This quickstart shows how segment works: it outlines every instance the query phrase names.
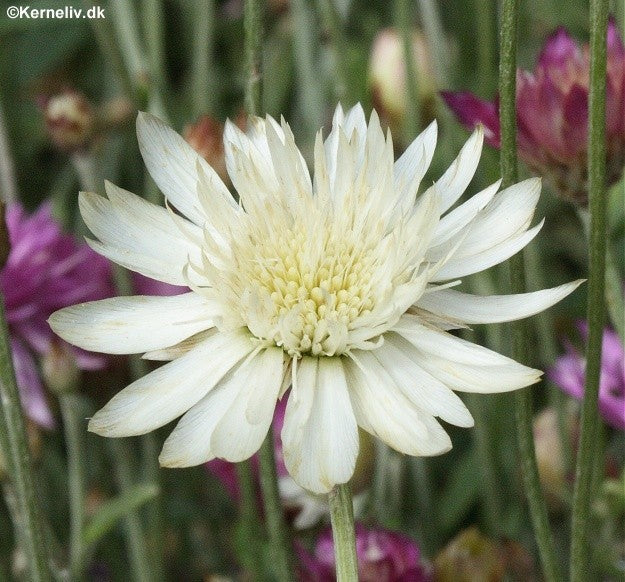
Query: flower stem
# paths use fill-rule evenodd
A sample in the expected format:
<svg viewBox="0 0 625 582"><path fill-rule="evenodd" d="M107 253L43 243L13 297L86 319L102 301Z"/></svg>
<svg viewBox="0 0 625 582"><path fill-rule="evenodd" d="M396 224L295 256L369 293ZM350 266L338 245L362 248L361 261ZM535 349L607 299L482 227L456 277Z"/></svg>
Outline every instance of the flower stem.
<svg viewBox="0 0 625 582"><path fill-rule="evenodd" d="M196 117L214 110L216 99L216 90L220 85L214 82L213 55L214 46L215 0L197 0L191 5L194 13L195 26L193 44L192 79L192 90L193 110Z"/></svg>
<svg viewBox="0 0 625 582"><path fill-rule="evenodd" d="M317 0L318 7L324 27L325 27L330 38L332 53L334 57L335 85L335 95L338 101L345 101L349 99L348 89L349 85L349 70L347 58L348 56L347 48L340 18L335 3L331 0Z"/></svg>
<svg viewBox="0 0 625 582"><path fill-rule="evenodd" d="M82 401L79 395L74 393L59 394L59 400L65 435L65 439L68 458L68 485L70 516L70 574L72 579L80 579L82 575L84 552L83 541L83 530L85 523L85 459L84 434L83 420L85 416Z"/></svg>
<svg viewBox="0 0 625 582"><path fill-rule="evenodd" d="M18 537L23 544L29 566L29 580L36 582L50 580L49 556L36 492L29 448L13 366L9 341L9 334L4 307L4 298L0 293L0 448L8 462L10 478L14 484L19 512L19 521L14 524L19 531Z"/></svg>
<svg viewBox="0 0 625 582"><path fill-rule="evenodd" d="M132 511L124 517L124 524L128 546L130 567L133 574L133 579L139 582L152 582L157 579L154 576L147 550L143 527L138 512ZM110 439L107 443L115 475L117 486L121 492L129 490L135 484L132 472L133 459L126 440L118 439Z"/></svg>
<svg viewBox="0 0 625 582"><path fill-rule="evenodd" d="M590 82L589 105L589 152L588 161L590 222L589 265L587 317L589 330L586 359L586 379L582 409L580 440L578 452L572 514L571 565L570 576L571 582L580 582L586 579L588 552L586 546L590 512L593 466L593 459L597 453L596 443L599 423L598 400L604 318L604 303L606 236L605 135L606 61L606 44L608 9L608 0L592 0L590 4Z"/></svg>
<svg viewBox="0 0 625 582"><path fill-rule="evenodd" d="M293 49L298 82L298 95L301 101L302 114L306 130L306 137L312 141L317 130L323 124L324 106L324 85L320 82L315 60L318 56L317 28L314 16L306 0L291 0L291 9L294 22L293 37Z"/></svg>
<svg viewBox="0 0 625 582"><path fill-rule="evenodd" d="M254 483L254 478L250 459L236 463L237 477L241 496L239 509L241 529L244 537L241 541L242 552L240 556L243 566L253 581L257 579L256 573L260 570L263 562L262 549L260 542L262 533L261 526L257 511L256 495Z"/></svg>
<svg viewBox="0 0 625 582"><path fill-rule="evenodd" d="M407 144L418 134L420 118L419 103L418 84L413 46L413 16L412 12L413 4L410 0L395 0L394 4L396 25L400 32L402 38L405 74L406 98L407 103L405 119L404 136Z"/></svg>
<svg viewBox="0 0 625 582"><path fill-rule="evenodd" d="M17 186L13 161L9 144L9 139L5 121L4 110L0 101L0 199L7 203L15 202L17 199Z"/></svg>
<svg viewBox="0 0 625 582"><path fill-rule="evenodd" d="M616 261L610 247L606 241L605 256L605 286L604 295L610 321L622 341L625 341L625 318L623 315L625 311L622 282L616 266ZM578 216L588 239L590 240L590 216L586 208L578 208Z"/></svg>
<svg viewBox="0 0 625 582"><path fill-rule="evenodd" d="M122 92L132 101L135 102L136 98L131 77L125 66L123 54L120 46L107 19L94 19L88 19L93 28L98 46L106 62L112 69L120 84ZM92 0L82 0L87 9L100 4Z"/></svg>
<svg viewBox="0 0 625 582"><path fill-rule="evenodd" d="M274 440L271 426L259 452L260 468L260 479L267 524L272 550L272 561L278 582L289 582L295 579L292 566L292 550L289 542L289 538L279 494L275 459L274 454Z"/></svg>
<svg viewBox="0 0 625 582"><path fill-rule="evenodd" d="M550 530L546 505L541 493L532 429L532 407L531 392L526 388L515 392L515 412L522 473L531 518L542 563L544 575L547 581L554 581L562 579L555 551L553 538ZM502 7L500 39L500 65L499 72L501 145L501 169L504 187L516 183L518 176L516 145L516 69L517 17L518 9L516 0L504 0ZM517 361L526 362L528 358L529 346L528 330L524 322L517 322L513 327L513 356ZM524 260L522 254L518 254L510 260L511 284L513 293L523 293L526 289Z"/></svg>
<svg viewBox="0 0 625 582"><path fill-rule="evenodd" d="M263 11L264 5L262 0L245 0L244 5L245 56L246 66L245 109L249 115L260 115L262 107L262 48L263 26Z"/></svg>
<svg viewBox="0 0 625 582"><path fill-rule="evenodd" d="M337 582L358 582L358 570L356 550L352 498L348 483L334 486L329 495L329 500L335 557Z"/></svg>

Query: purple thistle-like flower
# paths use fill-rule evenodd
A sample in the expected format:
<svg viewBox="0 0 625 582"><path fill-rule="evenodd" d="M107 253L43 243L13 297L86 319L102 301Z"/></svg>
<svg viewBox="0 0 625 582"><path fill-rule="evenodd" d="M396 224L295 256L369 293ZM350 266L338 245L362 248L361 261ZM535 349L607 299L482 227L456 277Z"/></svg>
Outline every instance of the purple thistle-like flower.
<svg viewBox="0 0 625 582"><path fill-rule="evenodd" d="M517 141L519 154L531 170L550 180L558 195L582 205L587 205L587 148L589 80L589 44L580 46L564 28L558 28L547 40L540 54L534 72L519 70L517 74L517 88L516 107L518 132ZM607 47L606 124L607 136L607 180L610 185L620 178L625 158L625 50L615 23L611 19L608 26ZM483 100L468 92L442 92L443 98L462 123L469 129L480 123L484 125L486 141L495 148L500 148L500 131L498 115L498 98L491 102Z"/></svg>
<svg viewBox="0 0 625 582"><path fill-rule="evenodd" d="M110 265L108 261L69 235L62 233L59 224L53 219L49 204L44 204L29 217L17 203L7 207L6 220L11 247L6 265L0 272L0 288L4 296L17 383L26 415L38 425L49 428L54 425L54 419L46 401L35 357L49 353L58 339L47 324L47 319L54 311L77 302L101 299L112 295ZM102 368L106 361L104 357L69 346L79 368L90 370Z"/></svg>
<svg viewBox="0 0 625 582"><path fill-rule="evenodd" d="M362 582L428 582L432 579L430 571L422 562L419 547L411 538L403 534L380 528L368 528L357 522L355 526L356 540L356 550L358 562L358 579ZM335 580L335 560L331 528L327 528L320 535L317 541L313 556L302 548L298 548L303 580L307 582L331 582Z"/></svg>
<svg viewBox="0 0 625 582"><path fill-rule="evenodd" d="M600 385L599 392L599 410L606 423L619 430L625 430L625 354L622 342L617 334L612 329L605 329L603 336ZM568 394L579 400L583 399L585 380L585 369L586 363L584 357L567 341L565 345L566 354L557 359L556 363L547 373L550 380ZM580 333L586 342L588 334L588 327L585 321L577 323Z"/></svg>

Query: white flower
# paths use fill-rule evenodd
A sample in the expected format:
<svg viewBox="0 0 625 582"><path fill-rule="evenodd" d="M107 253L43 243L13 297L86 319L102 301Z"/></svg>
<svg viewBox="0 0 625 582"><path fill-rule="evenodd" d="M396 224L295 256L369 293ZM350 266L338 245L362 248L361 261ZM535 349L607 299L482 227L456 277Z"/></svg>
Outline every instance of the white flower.
<svg viewBox="0 0 625 582"><path fill-rule="evenodd" d="M89 241L95 250L125 267L164 282L189 286L193 291L179 296L114 298L62 309L50 318L51 327L66 340L85 349L117 354L144 353L146 359L173 360L123 389L89 421L89 430L105 436L118 437L147 433L183 415L165 443L159 461L170 468L196 465L217 457L236 462L252 456L268 432L276 402L292 384L282 435L286 468L299 485L319 494L351 479L358 452L358 425L404 454L424 456L442 454L451 448L450 439L435 417L464 428L474 424L468 409L452 390L489 393L513 390L538 382L541 373L447 332L470 324L508 321L537 313L568 295L580 282L522 295L478 297L451 289L461 278L506 260L533 239L543 223L529 229L541 186L538 179L527 180L497 193L499 181L449 212L470 182L478 164L483 138L481 130L474 132L446 173L420 196L417 191L434 153L437 129L432 123L394 164L391 134L384 135L374 111L368 125L359 104L345 115L339 105L327 140L317 134L313 180L287 123L252 118L247 135L229 122L224 137L228 171L241 202L237 204L212 168L170 128L153 116L140 114L137 124L139 143L147 168L167 199L185 218L107 183L108 199L82 192L79 203L84 220L99 241Z"/></svg>

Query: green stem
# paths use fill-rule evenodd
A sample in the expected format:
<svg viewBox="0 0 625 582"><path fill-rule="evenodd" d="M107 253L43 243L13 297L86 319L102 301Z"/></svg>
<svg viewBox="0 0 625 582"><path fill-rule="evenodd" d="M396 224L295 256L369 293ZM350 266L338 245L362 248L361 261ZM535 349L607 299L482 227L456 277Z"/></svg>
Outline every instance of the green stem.
<svg viewBox="0 0 625 582"><path fill-rule="evenodd" d="M493 80L495 67L495 48L496 42L494 36L495 28L494 15L496 11L496 2L493 0L475 0L475 10L479 17L475 18L476 26L476 42L478 55L477 62L481 85L485 80L488 84L481 89L488 93L493 88L491 84Z"/></svg>
<svg viewBox="0 0 625 582"><path fill-rule="evenodd" d="M590 222L589 265L587 317L589 330L586 358L586 379L582 411L581 426L573 501L570 578L572 582L580 582L586 579L588 553L587 547L590 507L592 500L591 489L594 457L598 454L596 443L599 423L598 400L604 318L604 305L606 233L605 142L606 42L608 10L608 2L604 0L590 0L590 83L589 106L589 152L588 161Z"/></svg>
<svg viewBox="0 0 625 582"><path fill-rule="evenodd" d="M50 580L50 569L48 552L38 499L35 489L35 482L26 432L13 366L10 348L9 332L6 320L3 295L0 293L0 448L10 469L9 473L15 489L19 510L19 521L14 524L27 557L30 580L36 582Z"/></svg>
<svg viewBox="0 0 625 582"><path fill-rule="evenodd" d="M165 86L165 74L166 66L164 48L165 48L164 29L164 18L162 0L144 0L142 4L142 14L144 26L145 39L151 82L158 92L162 92Z"/></svg>
<svg viewBox="0 0 625 582"><path fill-rule="evenodd" d="M244 5L245 56L246 64L245 108L249 115L260 115L262 104L262 65L263 11L264 5L262 0L245 0Z"/></svg>
<svg viewBox="0 0 625 582"><path fill-rule="evenodd" d="M557 417L559 438L567 473L572 470L574 455L569 426L568 411L567 413L568 397L561 391L551 387L549 394L549 402L556 412ZM552 366L558 355L558 348L553 332L555 328L553 318L550 310L545 310L534 317L535 328L539 339L542 361ZM544 289L546 285L543 275L540 257L540 247L535 243L525 247L524 254L527 265L527 271L531 289Z"/></svg>
<svg viewBox="0 0 625 582"><path fill-rule="evenodd" d="M70 574L72 580L77 580L82 578L83 561L85 548L83 546L83 531L85 523L85 471L84 420L85 416L83 403L81 397L74 393L59 394L59 400L63 424L68 460L68 487L70 514Z"/></svg>
<svg viewBox="0 0 625 582"><path fill-rule="evenodd" d="M529 509L543 568L546 581L556 581L562 579L556 555L545 502L542 496L535 453L532 426L532 403L530 390L526 388L517 391L515 395L515 413L523 482L528 500ZM501 169L504 187L509 186L518 180L516 145L516 71L517 15L518 9L516 0L504 0L502 8L500 39L500 57L499 80L500 102L501 148ZM528 362L529 340L527 327L524 322L517 322L513 327L513 357L520 362ZM510 260L512 293L523 293L526 289L524 260L522 254L518 254Z"/></svg>
<svg viewBox="0 0 625 582"><path fill-rule="evenodd" d="M192 91L193 109L195 116L199 116L214 111L217 91L219 84L215 82L215 75L213 67L215 8L215 0L196 0L192 5L195 26L193 44L192 79Z"/></svg>
<svg viewBox="0 0 625 582"><path fill-rule="evenodd" d="M274 453L274 440L271 426L259 452L260 470L260 480L263 497L266 519L272 550L272 560L277 579L281 582L290 582L295 579L293 568L292 550L289 540L288 530L284 518L284 514L279 494L278 483Z"/></svg>
<svg viewBox="0 0 625 582"><path fill-rule="evenodd" d="M313 15L306 0L291 0L291 8L294 22L293 31L293 49L298 80L298 94L301 100L301 107L306 129L306 138L311 141L317 131L321 127L324 113L324 87L320 81L315 59L318 55L317 26Z"/></svg>
<svg viewBox="0 0 625 582"><path fill-rule="evenodd" d="M7 203L15 202L17 199L17 186L13 161L9 144L9 140L5 122L4 109L0 101L0 199Z"/></svg>
<svg viewBox="0 0 625 582"><path fill-rule="evenodd" d="M604 295L610 321L622 341L625 341L625 309L622 283L622 279L618 271L613 253L608 243L606 241L605 256L605 284ZM590 240L590 216L587 209L581 208L577 208L578 216L588 239ZM607 237L607 225L606 223L606 239Z"/></svg>
<svg viewBox="0 0 625 582"><path fill-rule="evenodd" d="M418 134L420 118L420 105L418 89L417 85L418 81L416 70L413 41L413 16L412 12L413 4L410 0L395 0L394 4L396 25L401 34L403 47L406 93L406 100L407 104L405 117L404 136L407 144Z"/></svg>
<svg viewBox="0 0 625 582"><path fill-rule="evenodd" d="M128 546L131 570L133 574L133 579L139 582L154 582L155 578L147 550L143 527L138 512L134 511L124 517L124 525ZM109 450L118 489L122 492L126 491L133 487L135 481L132 470L133 460L127 441L120 439L109 439L107 443Z"/></svg>
<svg viewBox="0 0 625 582"><path fill-rule="evenodd" d="M447 70L447 65L449 58L449 49L445 41L446 37L438 12L437 3L430 0L419 0L418 2L421 19L429 45L432 50L432 54L438 83L443 87L449 86Z"/></svg>
<svg viewBox="0 0 625 582"><path fill-rule="evenodd" d="M105 19L88 19L94 31L97 43L106 63L110 66L118 80L124 95L134 102L136 101L136 96L133 87L133 82L124 62L124 57L120 46L110 24L109 20ZM99 5L99 3L92 0L83 0L83 4L88 8Z"/></svg>
<svg viewBox="0 0 625 582"><path fill-rule="evenodd" d="M333 535L337 582L358 582L358 568L356 551L353 509L351 493L348 484L342 484L334 487L329 494L329 502Z"/></svg>
<svg viewBox="0 0 625 582"><path fill-rule="evenodd" d="M146 90L148 82L148 72L140 40L138 23L134 10L134 5L126 0L110 0L110 11L112 14L112 21L117 34L118 41L122 49L122 55L130 75L132 86L138 89Z"/></svg>
<svg viewBox="0 0 625 582"><path fill-rule="evenodd" d="M335 83L335 95L338 101L345 101L349 99L349 95L348 90L350 77L349 73L347 44L345 38L342 25L339 14L333 1L331 0L317 0L318 7L320 12L323 24L329 34L332 52L334 59Z"/></svg>
<svg viewBox="0 0 625 582"><path fill-rule="evenodd" d="M245 537L242 541L241 546L243 551L240 557L243 565L249 576L253 581L262 576L258 575L263 563L262 546L260 542L262 534L261 524L258 516L254 478L250 460L249 459L236 464L237 476L241 497L239 506L241 529Z"/></svg>

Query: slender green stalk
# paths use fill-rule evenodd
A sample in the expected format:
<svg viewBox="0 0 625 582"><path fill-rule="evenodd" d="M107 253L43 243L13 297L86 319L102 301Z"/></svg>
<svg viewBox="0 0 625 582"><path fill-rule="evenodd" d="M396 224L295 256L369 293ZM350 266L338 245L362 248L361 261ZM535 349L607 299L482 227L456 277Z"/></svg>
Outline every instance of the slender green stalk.
<svg viewBox="0 0 625 582"><path fill-rule="evenodd" d="M143 19L147 57L149 65L151 84L155 86L158 92L162 92L165 86L165 75L166 65L165 58L164 19L162 0L143 0L141 15Z"/></svg>
<svg viewBox="0 0 625 582"><path fill-rule="evenodd" d="M134 5L126 0L110 0L109 4L113 22L122 51L122 55L125 62L126 68L129 72L133 87L145 89L148 82L148 73L144 51L142 47L139 32L139 27L134 9Z"/></svg>
<svg viewBox="0 0 625 582"><path fill-rule="evenodd" d="M622 280L617 268L616 261L608 242L606 242L605 255L605 284L604 295L610 321L623 342L625 340L625 309L623 293ZM577 208L578 216L588 239L590 240L590 216L587 209L581 208ZM608 239L607 232L608 228L606 223L606 239Z"/></svg>
<svg viewBox="0 0 625 582"><path fill-rule="evenodd" d="M356 551L353 509L351 493L348 484L342 484L334 487L329 494L329 500L330 512L333 535L337 582L358 582L358 568Z"/></svg>
<svg viewBox="0 0 625 582"><path fill-rule="evenodd" d="M413 16L412 12L413 4L410 0L395 0L394 4L396 25L400 32L402 38L404 62L407 106L406 110L404 132L404 138L408 144L418 134L420 119L420 105L418 88L417 86L418 80L417 76L413 43Z"/></svg>
<svg viewBox="0 0 625 582"><path fill-rule="evenodd" d="M494 15L496 11L496 0L475 0L474 8L478 17L474 19L476 26L477 63L480 76L480 84L487 80L488 84L485 89L491 89L490 83L493 79L494 75L496 54L495 49L496 44Z"/></svg>
<svg viewBox="0 0 625 582"><path fill-rule="evenodd" d="M49 556L35 486L35 482L29 448L13 366L10 348L9 332L6 320L3 297L0 293L0 448L7 462L18 502L19 514L19 522L14 524L27 557L29 572L29 580L36 582L49 580L51 576Z"/></svg>
<svg viewBox="0 0 625 582"><path fill-rule="evenodd" d="M135 103L136 97L131 76L125 65L122 50L113 31L109 20L105 19L88 19L94 31L97 43L102 54L119 81L123 94ZM99 4L93 0L82 0L87 9Z"/></svg>
<svg viewBox="0 0 625 582"><path fill-rule="evenodd" d="M264 502L267 525L272 546L272 561L278 582L290 582L295 579L293 568L292 550L279 494L276 467L274 455L274 440L271 426L259 452L260 468L260 479Z"/></svg>
<svg viewBox="0 0 625 582"><path fill-rule="evenodd" d="M130 566L134 579L138 582L152 582L156 580L148 553L142 524L138 512L133 511L126 516L123 522L128 545ZM133 459L126 440L113 438L107 440L110 455L117 485L120 491L127 491L134 485L135 481L132 469Z"/></svg>
<svg viewBox="0 0 625 582"><path fill-rule="evenodd" d="M8 203L17 201L17 188L14 168L5 121L4 110L0 101L0 199Z"/></svg>
<svg viewBox="0 0 625 582"><path fill-rule="evenodd" d="M260 115L262 105L262 49L264 4L262 0L245 0L244 5L245 54L246 70L245 105L246 110L249 115Z"/></svg>
<svg viewBox="0 0 625 582"><path fill-rule="evenodd" d="M318 9L319 9L323 24L329 34L332 52L334 59L335 83L335 95L338 101L347 101L349 98L349 81L350 77L349 73L347 44L339 14L333 1L331 0L317 0Z"/></svg>
<svg viewBox="0 0 625 582"><path fill-rule="evenodd" d="M531 392L526 388L515 392L515 412L522 473L531 518L542 563L544 575L547 581L554 581L562 579L557 560L546 507L541 491L534 445L532 425L532 407ZM518 177L516 146L516 55L517 33L517 0L503 0L501 20L499 85L500 95L501 154L501 169L504 186L508 186L517 181ZM513 355L517 361L527 362L529 349L528 331L524 322L517 322L513 327ZM524 257L519 254L510 260L511 285L513 293L521 293L526 290Z"/></svg>
<svg viewBox="0 0 625 582"><path fill-rule="evenodd" d="M549 402L556 412L557 417L559 438L567 473L572 470L574 456L569 425L569 418L567 407L569 401L566 395L561 390L551 389L549 393ZM542 361L552 366L558 355L558 348L553 332L555 328L551 310L546 310L534 316L535 328L539 339ZM540 247L535 243L527 246L524 250L524 254L527 265L527 272L531 289L543 289L547 286L543 276L543 272L540 257Z"/></svg>
<svg viewBox="0 0 625 582"><path fill-rule="evenodd" d="M72 580L77 580L82 578L83 561L85 549L83 545L83 531L85 524L85 463L86 459L84 441L84 407L81 397L74 393L59 394L59 400L65 435L65 440L68 459L68 487L70 514L70 543L69 547L70 559L70 574Z"/></svg>
<svg viewBox="0 0 625 582"><path fill-rule="evenodd" d="M437 80L443 88L448 86L447 64L449 57L449 51L445 41L445 35L438 12L437 3L430 0L419 0L418 2L421 18L428 42L432 52Z"/></svg>
<svg viewBox="0 0 625 582"><path fill-rule="evenodd" d="M215 29L215 0L196 0L192 5L194 17L194 27L192 74L192 90L193 110L196 117L214 110L218 85L215 81L215 74L213 68L213 58Z"/></svg>
<svg viewBox="0 0 625 582"><path fill-rule="evenodd" d="M246 460L236 464L238 482L241 496L239 509L241 528L244 538L241 545L243 551L240 557L247 574L253 581L262 577L257 575L263 562L262 547L260 541L262 537L262 529L258 514L254 477L250 460Z"/></svg>
<svg viewBox="0 0 625 582"><path fill-rule="evenodd" d="M586 379L583 404L573 503L570 578L572 582L587 580L587 562L588 558L587 541L592 488L593 460L598 453L596 445L599 421L598 408L598 399L604 319L605 255L606 251L606 198L605 175L606 152L605 145L606 45L608 10L608 0L590 0L590 84L589 107L589 152L588 161L590 228L588 298L587 316L589 331L586 359Z"/></svg>
<svg viewBox="0 0 625 582"><path fill-rule="evenodd" d="M293 30L293 50L298 81L298 92L301 102L302 113L306 129L306 136L311 142L318 128L322 126L324 111L324 85L320 82L315 60L318 56L317 25L312 12L306 0L291 0L291 7L294 23Z"/></svg>

